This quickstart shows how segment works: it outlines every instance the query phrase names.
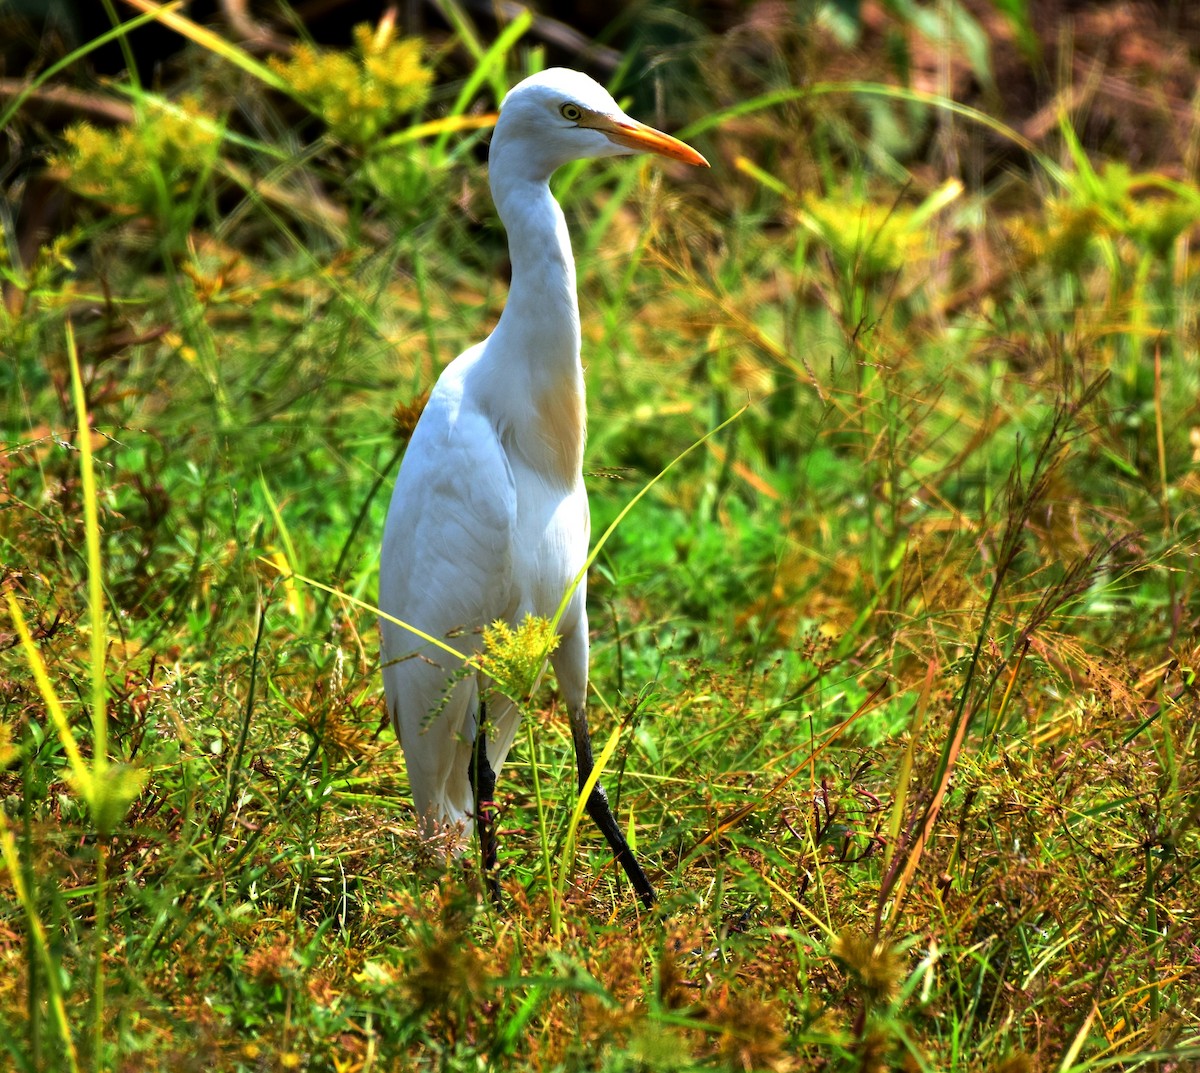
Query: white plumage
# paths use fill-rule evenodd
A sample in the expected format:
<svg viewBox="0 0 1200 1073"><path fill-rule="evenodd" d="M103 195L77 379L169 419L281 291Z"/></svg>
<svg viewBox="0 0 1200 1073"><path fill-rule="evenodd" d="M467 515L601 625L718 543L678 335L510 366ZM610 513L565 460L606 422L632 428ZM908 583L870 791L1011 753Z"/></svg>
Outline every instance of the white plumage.
<svg viewBox="0 0 1200 1073"><path fill-rule="evenodd" d="M406 450L389 508L381 559L379 608L468 654L481 646L480 629L498 619L517 625L527 613L551 619L587 557L590 523L582 475L585 411L575 270L566 222L547 184L554 169L571 160L649 151L706 166L705 159L682 143L628 118L602 86L578 72L554 68L520 82L504 99L491 144L488 175L493 198L509 239L512 275L507 304L492 335L454 359L438 379ZM473 759L482 683L444 652L383 618L381 625L384 682L388 706L404 751L414 801L426 835L453 824L469 835L476 813L485 820L492 786L516 733L519 715L512 703L494 692L486 697L486 766ZM581 785L592 767L585 708L588 665L588 628L583 584L573 594L559 623L561 641L551 660L570 715ZM587 804L645 902L654 894L623 839L600 788ZM494 836L481 829L486 866L495 869ZM471 776L473 762L486 773L477 804Z"/></svg>

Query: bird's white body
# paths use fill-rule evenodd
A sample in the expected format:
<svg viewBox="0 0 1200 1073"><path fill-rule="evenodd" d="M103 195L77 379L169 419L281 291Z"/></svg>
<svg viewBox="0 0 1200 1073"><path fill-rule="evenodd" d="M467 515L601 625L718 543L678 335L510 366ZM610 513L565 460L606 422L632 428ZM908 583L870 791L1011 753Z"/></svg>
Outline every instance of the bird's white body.
<svg viewBox="0 0 1200 1073"><path fill-rule="evenodd" d="M601 86L579 73L556 69L526 80L505 98L493 138L489 163L492 195L509 237L512 278L506 308L490 337L457 357L440 375L407 448L388 513L380 567L380 609L467 654L479 651L482 627L498 620L519 624L527 613L551 619L585 564L590 526L582 469L586 413L575 270L566 223L547 183L554 169L571 159L624 154L639 148L676 154L676 146L703 162L694 151L629 119ZM386 619L381 619L383 670L388 705L404 751L415 804L427 833L446 826L470 833L475 807L469 772L482 684L452 656ZM588 638L584 583L578 583L559 622L560 642L551 660L575 729L577 713L586 733ZM494 694L488 698L486 749L491 768L498 772L513 741L519 717L511 702Z"/></svg>

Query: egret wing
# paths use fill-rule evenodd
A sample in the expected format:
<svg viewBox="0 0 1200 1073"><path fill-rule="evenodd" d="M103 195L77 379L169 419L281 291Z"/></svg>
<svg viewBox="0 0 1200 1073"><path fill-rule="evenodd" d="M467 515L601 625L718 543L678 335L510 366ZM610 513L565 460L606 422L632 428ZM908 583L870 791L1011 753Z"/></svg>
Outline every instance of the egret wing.
<svg viewBox="0 0 1200 1073"><path fill-rule="evenodd" d="M516 508L512 474L495 427L484 413L463 404L452 374L447 385L439 382L408 447L389 509L380 568L380 610L446 643L466 656L480 648L480 627L505 616L512 602L512 563ZM385 687L389 708L403 746L417 810L428 821L465 820L472 808L467 771L477 703L477 682L456 657L386 619L381 621Z"/></svg>

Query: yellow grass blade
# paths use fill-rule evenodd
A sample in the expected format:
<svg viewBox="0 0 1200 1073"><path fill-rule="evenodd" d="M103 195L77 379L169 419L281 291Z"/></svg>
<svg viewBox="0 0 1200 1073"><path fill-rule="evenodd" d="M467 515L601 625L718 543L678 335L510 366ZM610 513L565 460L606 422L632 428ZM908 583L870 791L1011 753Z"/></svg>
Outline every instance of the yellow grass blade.
<svg viewBox="0 0 1200 1073"><path fill-rule="evenodd" d="M128 4L142 12L153 16L157 21L246 72L273 89L291 95L291 89L284 79L243 49L210 30L179 14L177 9L181 4L159 5L150 0L124 0Z"/></svg>
<svg viewBox="0 0 1200 1073"><path fill-rule="evenodd" d="M66 344L71 376L72 396L77 420L86 551L90 629L90 667L92 683L92 707L93 745L92 776L98 780L103 780L108 761L106 676L105 672L107 633L101 565L97 497L91 441L91 432L72 324L68 321L66 325Z"/></svg>

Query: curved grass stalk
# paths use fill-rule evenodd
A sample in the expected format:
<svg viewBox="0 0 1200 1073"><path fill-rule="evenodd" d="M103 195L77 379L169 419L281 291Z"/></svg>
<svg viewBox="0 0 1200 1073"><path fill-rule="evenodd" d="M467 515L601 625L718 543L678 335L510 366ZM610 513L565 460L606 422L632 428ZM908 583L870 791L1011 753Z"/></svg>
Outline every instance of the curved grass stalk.
<svg viewBox="0 0 1200 1073"><path fill-rule="evenodd" d="M675 466L697 448L740 418L749 409L750 403L746 403L729 417L699 438L677 455L639 490L622 509L596 542L582 567L567 589L551 621L551 625L556 629L571 599L605 544L625 518L642 498Z"/></svg>
<svg viewBox="0 0 1200 1073"><path fill-rule="evenodd" d="M265 556L259 556L259 561L276 571L284 578L298 581L345 600L352 605L364 610L406 630L423 641L429 643L464 662L471 662L471 658L445 642L404 621L382 611L377 607L334 586L331 586L301 574L285 570L274 560Z"/></svg>
<svg viewBox="0 0 1200 1073"><path fill-rule="evenodd" d="M905 102L923 104L957 115L991 131L1025 151L1053 181L1062 186L1067 185L1067 173L1014 128L975 108L938 94L902 87L863 81L821 82L802 87L792 87L759 95L707 115L679 131L679 136L686 139L717 127L728 120L751 114L776 105L820 96L853 95L882 97Z"/></svg>

